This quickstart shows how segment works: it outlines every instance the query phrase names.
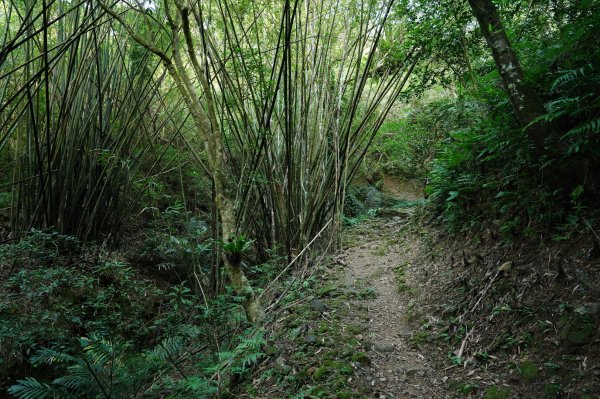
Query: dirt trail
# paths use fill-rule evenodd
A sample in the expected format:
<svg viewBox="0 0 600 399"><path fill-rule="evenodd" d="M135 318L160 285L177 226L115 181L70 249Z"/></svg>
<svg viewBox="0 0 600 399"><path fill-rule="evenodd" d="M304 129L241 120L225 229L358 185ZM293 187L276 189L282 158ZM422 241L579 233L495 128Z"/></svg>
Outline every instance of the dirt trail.
<svg viewBox="0 0 600 399"><path fill-rule="evenodd" d="M408 240L398 241L398 234L406 225L409 214L407 210L404 215L375 219L349 232L349 242L361 243L356 246L351 246L339 255L339 260L346 265L341 273L342 283L351 285L362 282L375 291L375 298L366 302L367 308L368 322L364 337L365 346L370 349L368 355L371 360L371 367L363 373L364 383L372 386L373 397L386 398L439 398L452 397L446 390L444 376L433 369L425 355L411 349L409 339L412 334L406 322L409 315L410 295L402 290L402 267L411 262L411 257L417 253L415 246L419 244ZM358 322L359 316L347 322Z"/></svg>
<svg viewBox="0 0 600 399"><path fill-rule="evenodd" d="M421 237L408 232L414 207L409 204L419 198L420 190L412 185L386 184L383 188L385 193L398 199L405 207L379 210L379 215L344 231L342 240L344 249L321 269L316 269L318 282L312 290L281 308L272 327L277 357L275 363L264 368L274 368L281 374L287 375L288 382L269 377L256 385L262 389L259 397L271 398L296 397L407 399L431 399L455 397L443 367L433 367L431 354L419 351L410 341L419 331L410 320L419 311L411 299L411 290L417 290L409 264L422 264L423 250ZM311 394L320 393L315 396L303 395L304 391Z"/></svg>

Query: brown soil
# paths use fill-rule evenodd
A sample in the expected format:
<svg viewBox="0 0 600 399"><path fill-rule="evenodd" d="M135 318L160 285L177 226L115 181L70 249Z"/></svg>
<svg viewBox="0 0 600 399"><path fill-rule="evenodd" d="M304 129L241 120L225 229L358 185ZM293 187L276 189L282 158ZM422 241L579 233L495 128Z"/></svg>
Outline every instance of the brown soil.
<svg viewBox="0 0 600 399"><path fill-rule="evenodd" d="M396 216L389 219L378 219L354 229L346 237L347 243L358 242L363 244L358 246L350 245L338 258L347 265L342 273L341 280L343 284L350 285L357 281L364 281L375 290L376 297L367 303L369 317L364 337L367 344L367 354L372 361L370 368L364 371L361 383L372 387L372 397L385 398L440 398L451 397L445 385L444 372L434 368L427 353L422 353L413 349L410 341L413 331L407 320L410 316L409 307L409 297L397 280L396 275L403 266L413 261L413 257L418 253L418 243L414 241L398 241L397 237L407 224L407 217ZM343 323L355 323L361 321L358 316L355 320L344 320Z"/></svg>
<svg viewBox="0 0 600 399"><path fill-rule="evenodd" d="M383 184L381 188L382 192L404 200L413 201L418 200L423 198L423 183L415 180L400 180L394 176L383 176Z"/></svg>

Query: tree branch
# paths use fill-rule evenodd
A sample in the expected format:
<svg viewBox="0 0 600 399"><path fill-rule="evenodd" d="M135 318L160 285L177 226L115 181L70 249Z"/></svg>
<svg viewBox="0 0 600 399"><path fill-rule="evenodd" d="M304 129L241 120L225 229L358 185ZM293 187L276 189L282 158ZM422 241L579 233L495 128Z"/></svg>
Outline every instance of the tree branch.
<svg viewBox="0 0 600 399"><path fill-rule="evenodd" d="M103 10L108 14L119 22L125 29L128 33L132 39L145 48L156 55L162 60L165 65L171 65L171 59L162 51L148 42L136 33L126 22L122 16L118 14L114 11L101 0L98 0L98 3Z"/></svg>

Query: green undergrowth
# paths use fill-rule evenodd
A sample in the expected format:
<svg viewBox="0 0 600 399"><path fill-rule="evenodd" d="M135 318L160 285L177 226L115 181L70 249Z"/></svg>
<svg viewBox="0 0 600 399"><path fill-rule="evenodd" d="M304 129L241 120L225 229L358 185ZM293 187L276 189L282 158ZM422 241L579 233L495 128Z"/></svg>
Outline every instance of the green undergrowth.
<svg viewBox="0 0 600 399"><path fill-rule="evenodd" d="M373 143L366 155L365 164L365 169L381 171L387 175L401 177L405 179L424 179L431 168L431 161L435 156L438 150L437 144L448 137L448 131L454 127L463 125L474 110L456 106L455 102L448 98L449 94L439 87L431 90L425 98L413 98L410 105L401 110L397 111L398 115L393 117L381 126ZM479 107L477 103L472 103L473 107Z"/></svg>
<svg viewBox="0 0 600 399"><path fill-rule="evenodd" d="M408 265L399 265L394 269L395 273L396 280L397 286L397 290L399 294L402 294L410 290L410 288L406 280L406 266Z"/></svg>
<svg viewBox="0 0 600 399"><path fill-rule="evenodd" d="M507 240L517 240L524 235L532 237L544 234L558 240L566 240L573 234L574 228L583 226L585 213L597 208L598 191L596 174L589 172L596 169L600 161L600 105L597 94L600 87L600 70L597 62L600 58L600 47L595 39L600 31L600 20L595 2L582 2L579 18L541 36L517 41L522 64L529 84L538 94L546 109L546 114L540 118L553 123L553 133L546 138L544 151L540 154L536 151L523 128L518 122L507 96L499 83L500 78L491 61L483 66L473 88L463 87L456 98L448 100L451 105L430 104L435 109L444 109L449 106L456 112L460 110L464 117L460 124L448 124L444 126L446 138L438 144L427 187L432 212L454 231L472 231L485 227ZM434 116L437 112L430 112L420 117Z"/></svg>
<svg viewBox="0 0 600 399"><path fill-rule="evenodd" d="M108 391L113 399L141 397L197 398L226 397L229 390L249 375L252 366L263 356L264 332L250 327L246 321L240 299L228 291L205 301L193 284L185 280L175 284L156 279L128 263L122 255L107 253L102 247L82 243L75 238L51 232L33 231L21 240L0 246L0 380L0 385L16 397L30 399L46 397L106 397Z"/></svg>
<svg viewBox="0 0 600 399"><path fill-rule="evenodd" d="M364 184L351 186L347 192L342 219L344 226L350 227L359 225L381 214L394 210L398 210L416 207L424 204L424 200L409 200L398 198L392 195L381 192L377 185Z"/></svg>

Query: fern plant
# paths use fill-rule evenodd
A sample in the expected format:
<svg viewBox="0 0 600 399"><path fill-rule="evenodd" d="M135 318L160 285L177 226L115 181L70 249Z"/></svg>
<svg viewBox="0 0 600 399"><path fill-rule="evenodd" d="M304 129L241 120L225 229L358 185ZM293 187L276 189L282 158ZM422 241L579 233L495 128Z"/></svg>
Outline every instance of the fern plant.
<svg viewBox="0 0 600 399"><path fill-rule="evenodd" d="M128 344L115 344L92 334L91 338L81 338L80 343L84 352L81 357L50 349L41 349L32 359L32 364L37 365L67 365L67 372L62 376L57 378L50 384L40 382L33 378L28 378L18 381L18 384L9 388L8 392L18 398L23 399L39 399L48 397L59 398L86 397L99 397L110 398L121 397L129 388L133 379L124 366L124 360L123 353Z"/></svg>
<svg viewBox="0 0 600 399"><path fill-rule="evenodd" d="M219 352L218 354L220 361L219 363L206 368L205 371L210 374L214 374L224 372L239 375L246 373L252 365L256 364L258 360L265 355L261 350L265 343L264 330L252 330L250 329L241 334L239 341L232 349Z"/></svg>
<svg viewBox="0 0 600 399"><path fill-rule="evenodd" d="M164 340L152 350L136 355L128 355L129 343L116 343L92 334L89 338L84 337L80 339L82 354L78 356L51 349L41 349L32 359L33 365L62 366L66 367L66 373L47 384L29 376L16 382L18 383L8 389L8 393L19 399L70 398L97 398L114 399L138 397L151 388L155 376L162 372L171 368L179 371L176 362L186 345L187 339L183 336L170 337Z"/></svg>
<svg viewBox="0 0 600 399"><path fill-rule="evenodd" d="M226 242L221 242L220 244L229 260L235 264L241 261L242 254L250 250L254 241L245 237L243 234L238 236L233 236Z"/></svg>
<svg viewBox="0 0 600 399"><path fill-rule="evenodd" d="M230 238L230 240L226 242L221 243L222 248L229 254L234 255L238 255L243 253L249 250L253 244L253 240L248 239L243 235L238 236Z"/></svg>
<svg viewBox="0 0 600 399"><path fill-rule="evenodd" d="M597 136L600 132L600 101L597 96L597 89L600 85L600 74L593 64L587 63L580 67L574 67L560 71L557 77L552 81L550 93L554 98L545 104L548 112L543 119L567 126L561 136L560 141L567 144L568 148L564 155L569 157L575 154L586 153L592 153L592 157L599 155L592 152L597 151L599 141Z"/></svg>

